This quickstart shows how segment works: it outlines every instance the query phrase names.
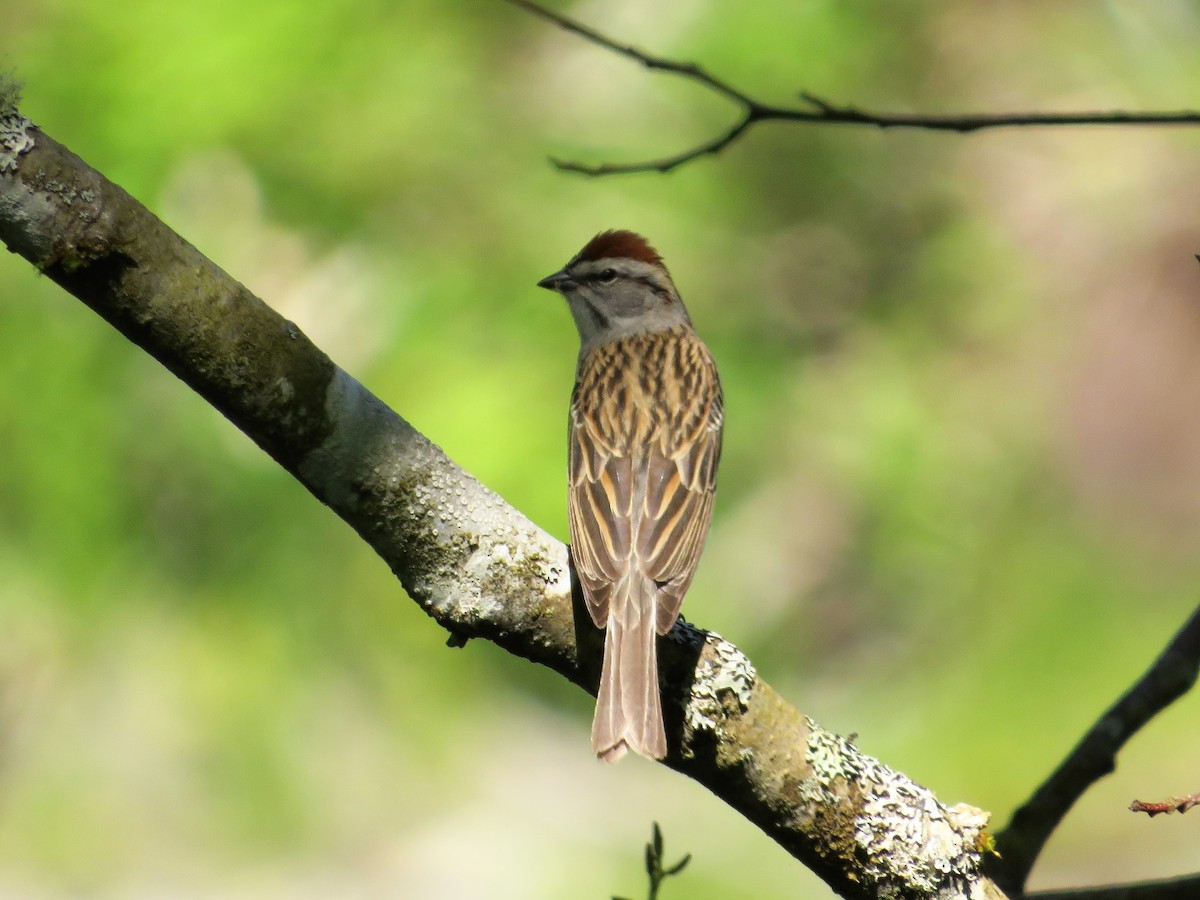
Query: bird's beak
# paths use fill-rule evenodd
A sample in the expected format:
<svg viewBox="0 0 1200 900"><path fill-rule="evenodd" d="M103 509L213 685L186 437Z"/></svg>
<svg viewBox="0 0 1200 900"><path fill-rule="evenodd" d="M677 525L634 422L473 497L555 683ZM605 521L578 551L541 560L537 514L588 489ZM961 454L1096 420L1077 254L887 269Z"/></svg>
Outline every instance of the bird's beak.
<svg viewBox="0 0 1200 900"><path fill-rule="evenodd" d="M561 270L540 280L537 284L540 287L550 290L562 292L575 287L576 283L564 270Z"/></svg>

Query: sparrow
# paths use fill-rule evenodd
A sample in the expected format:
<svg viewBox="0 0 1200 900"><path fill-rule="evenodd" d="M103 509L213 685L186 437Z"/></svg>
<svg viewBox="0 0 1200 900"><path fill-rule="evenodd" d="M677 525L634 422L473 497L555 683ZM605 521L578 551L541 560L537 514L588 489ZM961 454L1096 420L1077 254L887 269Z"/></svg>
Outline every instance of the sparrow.
<svg viewBox="0 0 1200 900"><path fill-rule="evenodd" d="M671 630L693 578L710 525L722 437L723 401L717 369L709 350L699 339L662 258L640 235L623 229L596 234L562 269L537 283L565 297L581 339L569 417L568 504L571 555L591 620L606 633L592 734L593 750L602 761L615 762L629 750L656 760L667 754L658 676L656 637Z"/></svg>

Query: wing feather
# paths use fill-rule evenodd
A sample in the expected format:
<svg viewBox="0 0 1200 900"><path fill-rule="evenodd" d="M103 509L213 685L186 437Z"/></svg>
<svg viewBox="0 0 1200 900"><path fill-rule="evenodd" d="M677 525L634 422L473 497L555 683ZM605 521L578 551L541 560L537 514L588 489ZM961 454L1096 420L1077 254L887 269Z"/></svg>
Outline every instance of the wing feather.
<svg viewBox="0 0 1200 900"><path fill-rule="evenodd" d="M722 433L722 396L716 369L703 345L696 341L688 347L690 357L685 364L694 380L672 411L672 426L659 442L652 444L646 463L647 487L637 531L637 553L639 569L658 584L657 629L664 634L674 623L698 565L711 520Z"/></svg>
<svg viewBox="0 0 1200 900"><path fill-rule="evenodd" d="M589 423L578 414L573 403L569 437L569 469L572 474L568 495L568 509L572 553L588 610L597 627L605 625L614 584L622 580L629 571L631 524L630 518L632 477L629 457L616 456L607 448Z"/></svg>

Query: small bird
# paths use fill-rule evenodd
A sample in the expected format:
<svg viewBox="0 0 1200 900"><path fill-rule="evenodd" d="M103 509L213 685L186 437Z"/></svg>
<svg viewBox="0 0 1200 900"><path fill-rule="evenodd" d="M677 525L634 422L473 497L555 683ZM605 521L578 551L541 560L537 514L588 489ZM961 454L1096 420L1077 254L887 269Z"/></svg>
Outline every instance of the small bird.
<svg viewBox="0 0 1200 900"><path fill-rule="evenodd" d="M578 329L581 345L569 416L568 509L572 556L590 616L597 627L606 629L603 664L592 731L593 750L601 760L615 762L629 749L654 760L666 756L655 637L671 630L694 574L710 524L722 436L723 400L716 366L707 347L700 340L660 255L640 236L624 229L599 233L559 271L539 281L538 286L563 293Z"/></svg>

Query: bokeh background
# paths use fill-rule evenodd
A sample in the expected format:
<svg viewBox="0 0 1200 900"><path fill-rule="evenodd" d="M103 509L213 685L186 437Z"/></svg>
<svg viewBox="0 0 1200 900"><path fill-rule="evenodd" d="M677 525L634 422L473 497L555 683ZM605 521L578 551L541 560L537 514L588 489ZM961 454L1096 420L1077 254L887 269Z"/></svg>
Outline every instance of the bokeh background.
<svg viewBox="0 0 1200 900"><path fill-rule="evenodd" d="M675 173L592 180L552 170L548 154L601 163L670 154L727 126L736 111L679 79L654 75L502 3L249 0L183 4L47 0L4 7L0 62L25 82L23 110L266 299L460 463L550 531L564 538L565 414L577 343L566 308L534 285L602 227L644 231L663 253L722 369L729 417L715 527L685 614L736 641L787 698L939 794L994 810L997 827L1157 652L1200 598L1200 228L1199 129L1082 128L955 135L773 126ZM830 892L751 826L691 782L638 759L604 768L588 754L590 697L480 641L454 651L356 536L181 384L19 258L0 258L0 897L293 897L534 898L644 896L640 849L657 819L671 856L692 851L694 863L663 895L694 898L826 897ZM767 101L789 102L800 89L871 109L927 112L1198 107L1200 16L1195 4L784 2L591 2L555 6L646 50L698 61ZM1146 820L1124 806L1200 789L1198 699L1191 696L1152 723L1055 836L1033 878L1038 887L1169 876L1198 868L1200 813Z"/></svg>

